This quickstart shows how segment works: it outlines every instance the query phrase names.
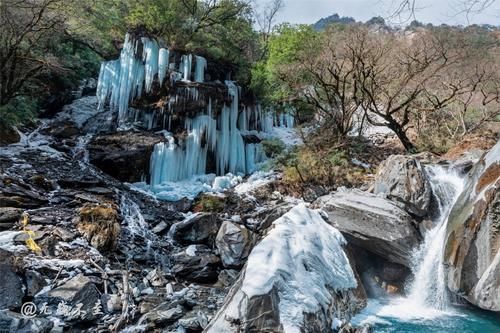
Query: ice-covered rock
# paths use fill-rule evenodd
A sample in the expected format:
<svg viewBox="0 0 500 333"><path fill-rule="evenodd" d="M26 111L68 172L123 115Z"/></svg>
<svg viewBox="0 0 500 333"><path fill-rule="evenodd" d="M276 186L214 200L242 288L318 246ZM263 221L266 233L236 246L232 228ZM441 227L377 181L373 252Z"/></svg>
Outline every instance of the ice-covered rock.
<svg viewBox="0 0 500 333"><path fill-rule="evenodd" d="M421 217L428 215L432 194L432 189L430 185L428 177L424 168L421 164L419 160L411 156L397 155L391 156L380 165L379 170L375 178L374 193L377 194L385 193L390 199L402 202L409 212Z"/></svg>
<svg viewBox="0 0 500 333"><path fill-rule="evenodd" d="M319 198L316 203L328 213L330 222L344 234L349 242L376 254L390 261L409 267L414 248L419 244L420 237L413 220L410 215L388 199L355 189L351 190L344 189Z"/></svg>
<svg viewBox="0 0 500 333"><path fill-rule="evenodd" d="M31 318L22 315L22 314L6 310L0 310L0 331L5 332L19 332L42 333L51 332L54 326L53 322L46 318L37 317Z"/></svg>
<svg viewBox="0 0 500 333"><path fill-rule="evenodd" d="M446 246L444 260L446 266L447 284L449 289L474 304L484 309L495 311L500 311L500 238L499 234L500 224L500 141L484 156L476 164L468 175L464 190L456 202L450 213L447 226Z"/></svg>
<svg viewBox="0 0 500 333"><path fill-rule="evenodd" d="M207 327L206 332L264 331L281 332L317 332L331 330L333 318L349 319L362 305L363 301L355 298L353 291L357 285L356 279L347 257L342 248L346 242L340 232L325 222L319 211L311 210L302 203L274 222L271 230L252 251L238 281L229 293L224 305Z"/></svg>

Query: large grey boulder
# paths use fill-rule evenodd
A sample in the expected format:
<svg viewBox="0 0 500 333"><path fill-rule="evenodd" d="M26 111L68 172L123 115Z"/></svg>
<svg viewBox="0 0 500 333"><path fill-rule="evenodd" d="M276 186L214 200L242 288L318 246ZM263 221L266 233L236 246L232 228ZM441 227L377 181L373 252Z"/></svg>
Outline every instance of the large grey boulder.
<svg viewBox="0 0 500 333"><path fill-rule="evenodd" d="M95 310L99 308L102 309L101 305L100 294L97 288L90 278L81 274L79 274L58 287L47 292L36 296L35 299L37 306L41 306L46 303L52 308L52 312L62 317L66 320L93 320L97 318L98 314ZM64 311L57 311L62 304L69 307L72 311L68 313Z"/></svg>
<svg viewBox="0 0 500 333"><path fill-rule="evenodd" d="M343 249L346 242L340 232L325 222L319 211L308 209L302 203L274 222L268 234L254 247L238 280L229 292L223 305L209 324L205 332L221 333L230 332L328 332L346 322L360 309L366 305L366 298L361 286L357 281L348 258Z"/></svg>
<svg viewBox="0 0 500 333"><path fill-rule="evenodd" d="M419 243L420 237L412 217L397 205L388 199L355 189L351 190L341 189L337 192L319 198L315 203L328 214L329 221L344 234L349 242L376 254L389 261L409 267L413 251Z"/></svg>
<svg viewBox="0 0 500 333"><path fill-rule="evenodd" d="M386 194L388 198L401 202L407 211L417 216L422 217L428 215L430 205L432 196L432 189L425 169L421 164L419 160L412 156L394 155L388 158L380 165L379 170L375 178L374 189L374 194Z"/></svg>
<svg viewBox="0 0 500 333"><path fill-rule="evenodd" d="M211 249L204 245L191 245L182 251L173 255L172 258L174 264L171 270L175 276L191 281L206 283L209 282L216 282L218 275L218 270L221 264L219 257L212 253Z"/></svg>
<svg viewBox="0 0 500 333"><path fill-rule="evenodd" d="M184 220L173 225L169 232L169 236L178 243L186 245L193 244L205 244L212 245L218 232L221 221L216 214L208 213L199 213L189 217Z"/></svg>
<svg viewBox="0 0 500 333"><path fill-rule="evenodd" d="M463 191L451 211L448 219L446 245L444 259L446 270L448 289L484 309L495 311L500 311L500 183L500 142L493 147L489 153L482 157L469 174Z"/></svg>
<svg viewBox="0 0 500 333"><path fill-rule="evenodd" d="M243 265L250 252L253 242L253 237L251 232L244 226L229 221L225 221L220 228L216 238L216 246L219 252L223 265L228 268L237 268Z"/></svg>

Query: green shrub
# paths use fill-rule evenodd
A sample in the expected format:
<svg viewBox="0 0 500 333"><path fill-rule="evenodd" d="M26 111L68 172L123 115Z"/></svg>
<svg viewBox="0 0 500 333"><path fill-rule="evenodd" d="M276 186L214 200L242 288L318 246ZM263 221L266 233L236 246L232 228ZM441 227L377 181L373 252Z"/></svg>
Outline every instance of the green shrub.
<svg viewBox="0 0 500 333"><path fill-rule="evenodd" d="M284 152L286 148L284 143L280 139L274 138L273 139L269 139L261 141L263 148L263 149L267 157L271 158L275 158L276 157Z"/></svg>
<svg viewBox="0 0 500 333"><path fill-rule="evenodd" d="M213 212L217 213L223 211L225 205L224 198L222 198L215 196L206 194L202 194L199 198L194 205L193 210L195 212Z"/></svg>
<svg viewBox="0 0 500 333"><path fill-rule="evenodd" d="M10 125L14 125L27 122L32 120L36 117L37 104L35 100L27 97L16 97L7 104L0 107L0 118L5 124Z"/></svg>

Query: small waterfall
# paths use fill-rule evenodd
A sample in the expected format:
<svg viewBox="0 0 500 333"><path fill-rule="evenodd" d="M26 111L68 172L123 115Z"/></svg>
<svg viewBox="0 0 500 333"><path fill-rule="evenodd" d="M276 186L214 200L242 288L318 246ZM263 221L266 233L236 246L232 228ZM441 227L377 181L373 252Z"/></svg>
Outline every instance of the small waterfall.
<svg viewBox="0 0 500 333"><path fill-rule="evenodd" d="M455 171L451 169L438 166L430 166L425 169L429 174L434 197L436 201L438 212L433 220L434 228L426 232L424 242L413 258L413 269L414 277L408 297L408 301L418 308L424 307L445 310L449 303L448 298L445 277L444 267L442 262L446 232L446 228L448 217L453 205L463 189L464 183L464 179Z"/></svg>
<svg viewBox="0 0 500 333"><path fill-rule="evenodd" d="M77 142L75 146L72 150L72 154L74 159L78 160L79 163L81 168L84 169L86 168L89 162L89 153L86 147L87 147L88 142L89 143L93 136L93 134L87 134L79 137Z"/></svg>

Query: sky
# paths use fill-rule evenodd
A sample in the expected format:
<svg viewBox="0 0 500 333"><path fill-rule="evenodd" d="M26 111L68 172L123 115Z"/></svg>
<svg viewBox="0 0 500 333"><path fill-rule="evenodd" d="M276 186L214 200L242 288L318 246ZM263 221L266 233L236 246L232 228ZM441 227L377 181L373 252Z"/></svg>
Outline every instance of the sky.
<svg viewBox="0 0 500 333"><path fill-rule="evenodd" d="M309 24L314 23L321 18L337 13L342 16L349 16L353 17L358 21L366 21L374 16L381 16L387 19L391 14L399 0L284 0L285 5L278 15L276 22L304 23ZM462 0L416 0L417 10L415 15L417 20L426 23L441 24L443 23L451 25L459 24L463 25L467 25L467 18L461 9ZM478 14L475 14L469 17L469 22L479 24L486 23L494 25L500 25L500 0L496 0L490 7ZM271 0L256 0L257 4L260 8ZM400 22L403 20L393 19L394 23Z"/></svg>

